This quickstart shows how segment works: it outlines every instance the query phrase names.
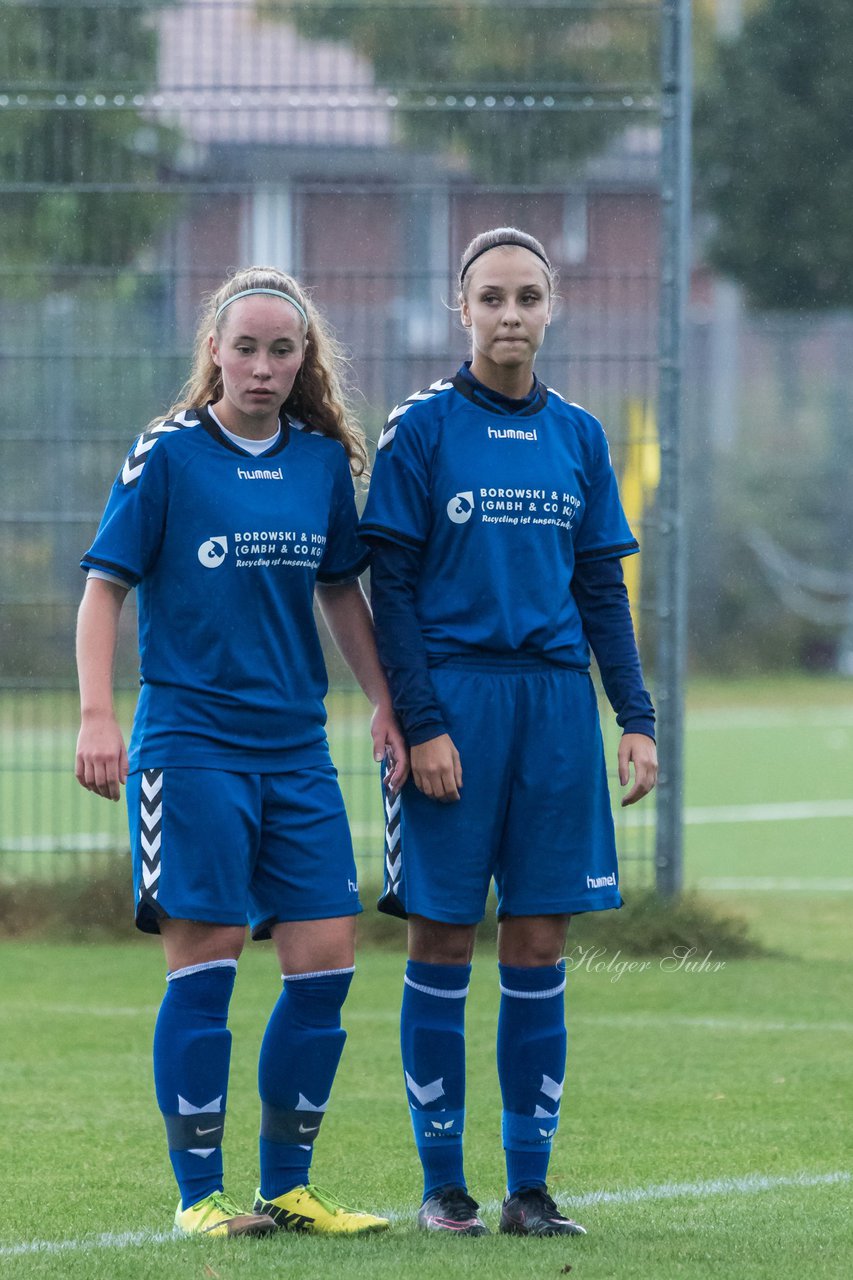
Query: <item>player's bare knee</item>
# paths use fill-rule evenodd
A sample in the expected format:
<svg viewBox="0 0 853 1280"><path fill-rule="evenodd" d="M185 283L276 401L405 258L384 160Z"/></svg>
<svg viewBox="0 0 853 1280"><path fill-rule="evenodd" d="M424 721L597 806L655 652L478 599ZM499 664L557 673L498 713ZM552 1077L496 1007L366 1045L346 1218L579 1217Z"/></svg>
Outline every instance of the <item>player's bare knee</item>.
<svg viewBox="0 0 853 1280"><path fill-rule="evenodd" d="M521 967L539 967L556 964L564 954L570 915L536 916L505 917L500 921L498 936L498 955L501 963Z"/></svg>
<svg viewBox="0 0 853 1280"><path fill-rule="evenodd" d="M475 946L476 925L460 925L430 920L419 916L409 916L409 955L411 959L424 963L465 965L471 962Z"/></svg>
<svg viewBox="0 0 853 1280"><path fill-rule="evenodd" d="M245 940L245 928L179 919L164 919L159 922L167 965L170 971L196 964L202 964L221 959L239 959Z"/></svg>

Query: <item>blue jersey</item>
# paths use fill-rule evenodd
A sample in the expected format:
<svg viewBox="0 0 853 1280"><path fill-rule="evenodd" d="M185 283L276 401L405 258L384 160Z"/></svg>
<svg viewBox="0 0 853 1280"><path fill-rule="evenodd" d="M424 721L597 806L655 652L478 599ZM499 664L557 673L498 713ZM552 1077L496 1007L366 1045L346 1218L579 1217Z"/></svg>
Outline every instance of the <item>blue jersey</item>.
<svg viewBox="0 0 853 1280"><path fill-rule="evenodd" d="M470 653L521 654L587 670L590 652L570 585L577 562L632 554L639 549L622 510L604 429L592 415L537 382L537 393L520 413L480 396L462 372L411 397L393 411L381 435L361 531L366 540L385 539L420 550L423 556L414 605L430 659Z"/></svg>
<svg viewBox="0 0 853 1280"><path fill-rule="evenodd" d="M262 455L254 456L229 443L206 409L186 412L139 436L114 484L95 541L81 562L84 570L101 570L137 587L142 685L129 750L131 769L179 765L245 772L280 771L328 759L324 729L327 677L313 612L314 584L349 580L365 568L370 554L358 536L354 492L345 451L338 442L298 429L284 417L280 439Z"/></svg>

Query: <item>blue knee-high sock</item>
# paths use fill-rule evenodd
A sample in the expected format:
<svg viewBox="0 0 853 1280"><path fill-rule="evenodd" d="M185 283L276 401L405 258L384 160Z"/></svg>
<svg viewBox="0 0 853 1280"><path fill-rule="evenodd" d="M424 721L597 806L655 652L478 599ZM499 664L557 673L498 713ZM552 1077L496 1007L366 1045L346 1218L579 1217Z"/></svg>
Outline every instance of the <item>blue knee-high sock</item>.
<svg viewBox="0 0 853 1280"><path fill-rule="evenodd" d="M503 1101L503 1138L507 1167L508 1193L513 1194L523 1188L545 1184L553 1137L558 1125L566 1057L566 1038L564 1005L565 965L561 960L556 966L529 968L499 965L501 993L497 1046L498 1071Z"/></svg>
<svg viewBox="0 0 853 1280"><path fill-rule="evenodd" d="M401 1046L405 1080L415 1140L424 1173L424 1200L442 1185L459 1185L467 1189L463 1169L463 1137L465 1106L465 1050L464 1027L465 1005L471 970L471 965L441 965L408 960L406 972L401 1017Z"/></svg>
<svg viewBox="0 0 853 1280"><path fill-rule="evenodd" d="M341 1025L341 1012L355 969L348 968L284 977L282 994L274 1007L262 1043L259 1061L259 1087L261 1102L260 1163L262 1197L271 1200L300 1185L308 1184L314 1142L327 1106L346 1037Z"/></svg>
<svg viewBox="0 0 853 1280"><path fill-rule="evenodd" d="M180 1190L184 1209L222 1188L222 1144L232 1037L227 1028L227 1017L237 969L236 960L220 960L176 970L167 975L167 988L156 1022L153 1051L156 1097L165 1121L170 1158Z"/></svg>

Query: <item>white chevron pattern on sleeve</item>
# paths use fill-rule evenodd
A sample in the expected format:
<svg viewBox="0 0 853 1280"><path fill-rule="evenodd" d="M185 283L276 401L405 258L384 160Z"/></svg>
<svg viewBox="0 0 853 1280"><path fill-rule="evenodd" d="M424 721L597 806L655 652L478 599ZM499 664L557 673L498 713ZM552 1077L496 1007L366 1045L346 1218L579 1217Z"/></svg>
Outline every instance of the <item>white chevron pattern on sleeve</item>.
<svg viewBox="0 0 853 1280"><path fill-rule="evenodd" d="M162 436L181 429L186 426L196 425L199 420L191 411L183 410L174 419L165 421L161 424L144 432L138 437L123 466L121 474L122 483L126 487L131 487L138 482L150 451Z"/></svg>
<svg viewBox="0 0 853 1280"><path fill-rule="evenodd" d="M377 448L380 450L388 446L394 438L399 421L406 412L415 404L427 401L440 392L452 388L452 382L444 379L439 379L428 387L410 396L403 402L393 408L379 437Z"/></svg>

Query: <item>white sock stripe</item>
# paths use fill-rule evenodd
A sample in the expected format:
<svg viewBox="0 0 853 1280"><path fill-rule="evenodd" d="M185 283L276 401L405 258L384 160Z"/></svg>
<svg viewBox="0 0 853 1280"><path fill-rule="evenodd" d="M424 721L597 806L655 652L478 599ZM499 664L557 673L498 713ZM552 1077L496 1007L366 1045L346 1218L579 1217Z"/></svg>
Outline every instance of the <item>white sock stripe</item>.
<svg viewBox="0 0 853 1280"><path fill-rule="evenodd" d="M221 967L226 967L231 968L236 972L238 965L237 960L231 959L221 959L202 963L167 972L166 978L168 982L200 972Z"/></svg>
<svg viewBox="0 0 853 1280"><path fill-rule="evenodd" d="M523 999L545 999L560 994L566 990L566 979L564 978L562 982L555 987L539 991L522 991L510 988L501 983L500 986L500 991L503 995Z"/></svg>
<svg viewBox="0 0 853 1280"><path fill-rule="evenodd" d="M405 984L422 993L442 998L453 999L459 999L467 997L469 990L468 984L464 988L456 989L444 989L427 986L414 982L407 974L404 978Z"/></svg>
<svg viewBox="0 0 853 1280"><path fill-rule="evenodd" d="M328 977L354 973L355 965L349 967L343 968L294 974L282 974L281 976L283 981L297 981L307 979L330 976Z"/></svg>

